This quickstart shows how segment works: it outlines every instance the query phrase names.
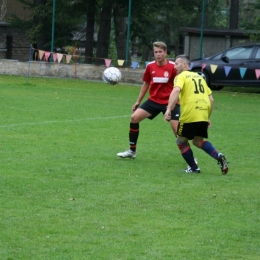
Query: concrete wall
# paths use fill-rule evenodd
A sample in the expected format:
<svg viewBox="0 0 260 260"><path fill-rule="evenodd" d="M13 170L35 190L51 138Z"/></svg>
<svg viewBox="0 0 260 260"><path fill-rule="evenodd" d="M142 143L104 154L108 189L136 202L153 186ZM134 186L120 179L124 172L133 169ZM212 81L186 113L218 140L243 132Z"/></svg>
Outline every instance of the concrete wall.
<svg viewBox="0 0 260 260"><path fill-rule="evenodd" d="M106 67L104 66L98 66L83 64L75 64L53 63L49 63L36 61L28 62L22 62L15 60L0 59L0 74L17 75L26 75L38 77L46 77L69 78L76 78L88 80L102 80L102 74ZM142 85L142 76L145 68L138 68L134 70L133 68L129 68L119 67L122 74L122 78L121 82L126 83L138 84Z"/></svg>
<svg viewBox="0 0 260 260"><path fill-rule="evenodd" d="M247 31L240 30L216 29L205 29L203 34L202 41L202 56L207 57L213 55L217 53L225 50L231 47L245 44L250 43L249 35ZM183 53L187 54L192 59L200 58L201 36L201 32L199 28L180 28L180 30L184 36L184 49Z"/></svg>

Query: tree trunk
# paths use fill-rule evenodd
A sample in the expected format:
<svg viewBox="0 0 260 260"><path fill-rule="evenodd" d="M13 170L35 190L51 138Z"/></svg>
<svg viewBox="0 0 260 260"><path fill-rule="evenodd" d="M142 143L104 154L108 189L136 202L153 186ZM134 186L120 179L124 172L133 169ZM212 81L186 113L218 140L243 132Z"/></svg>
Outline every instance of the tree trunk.
<svg viewBox="0 0 260 260"><path fill-rule="evenodd" d="M126 17L122 17L121 14L126 13L126 8L118 5L117 4L113 10L114 19L115 33L115 40L117 52L117 55L118 59L125 59L126 57L126 33L127 25L126 23L127 19ZM129 61L126 62L129 64Z"/></svg>
<svg viewBox="0 0 260 260"><path fill-rule="evenodd" d="M231 0L230 13L229 29L238 29L239 17L239 0Z"/></svg>
<svg viewBox="0 0 260 260"><path fill-rule="evenodd" d="M96 13L96 0L91 0L87 12L87 19L86 36L85 55L85 63L87 63L92 64L93 60L93 56L94 38L95 19Z"/></svg>
<svg viewBox="0 0 260 260"><path fill-rule="evenodd" d="M102 7L100 19L100 26L98 34L97 49L96 56L96 60L95 64L98 65L103 65L104 63L104 58L108 58L109 42L111 27L112 8L112 4L113 0L105 0Z"/></svg>

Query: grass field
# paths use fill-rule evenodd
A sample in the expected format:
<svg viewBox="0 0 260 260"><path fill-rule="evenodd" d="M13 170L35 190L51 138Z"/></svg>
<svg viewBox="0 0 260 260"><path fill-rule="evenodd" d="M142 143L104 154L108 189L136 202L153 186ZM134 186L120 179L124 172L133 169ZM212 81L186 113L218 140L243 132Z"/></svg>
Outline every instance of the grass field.
<svg viewBox="0 0 260 260"><path fill-rule="evenodd" d="M128 149L129 119L132 105L136 100L140 87L120 84L116 86L110 86L103 83L61 79L31 78L26 84L26 78L1 75L0 100L1 117L0 122L0 200L1 205L0 218L0 260L82 260L86 259L95 260L182 260L186 259L191 260L260 260L260 169L259 165L260 157L259 147L260 139L260 95L255 93L245 93L221 91L214 92L215 108L212 117L212 126L209 131L209 139L217 149L225 154L229 162L230 170L226 176L222 175L217 163L206 154L194 147L193 151L201 169L201 174L187 174L182 172L186 165L178 150L168 123L164 122L162 114L152 121L145 120L141 123L137 157L135 160L117 158L116 153Z"/></svg>

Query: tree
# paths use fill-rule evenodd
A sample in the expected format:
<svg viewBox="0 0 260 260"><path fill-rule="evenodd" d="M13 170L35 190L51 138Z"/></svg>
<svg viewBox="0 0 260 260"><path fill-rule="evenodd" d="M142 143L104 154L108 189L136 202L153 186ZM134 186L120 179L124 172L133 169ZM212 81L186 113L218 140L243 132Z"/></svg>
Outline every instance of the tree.
<svg viewBox="0 0 260 260"><path fill-rule="evenodd" d="M231 0L230 10L230 14L229 29L238 29L239 21L239 0Z"/></svg>
<svg viewBox="0 0 260 260"><path fill-rule="evenodd" d="M51 35L53 8L53 0L37 0L33 1L27 0L18 0L25 6L23 7L31 10L31 16L26 20L19 19L17 16L11 16L11 25L15 27L21 27L25 29L30 40L33 42L37 43L38 48L46 49L50 49L51 43ZM82 21L82 17L76 16L73 10L73 2L64 0L56 1L55 26L55 30L54 47L62 47L71 42L72 36L72 32L77 30Z"/></svg>
<svg viewBox="0 0 260 260"><path fill-rule="evenodd" d="M85 54L85 62L88 63L92 63L93 52L94 44L94 39L95 25L95 21L97 13L97 5L96 0L90 0L88 3L87 14L86 12L87 17L86 21L87 25L86 30L86 35Z"/></svg>
<svg viewBox="0 0 260 260"><path fill-rule="evenodd" d="M96 54L96 60L95 64L98 65L103 64L102 58L106 58L108 54L108 50L110 37L111 24L112 12L112 7L114 0L104 0L102 6L102 8L100 16L100 25L98 33L97 49Z"/></svg>

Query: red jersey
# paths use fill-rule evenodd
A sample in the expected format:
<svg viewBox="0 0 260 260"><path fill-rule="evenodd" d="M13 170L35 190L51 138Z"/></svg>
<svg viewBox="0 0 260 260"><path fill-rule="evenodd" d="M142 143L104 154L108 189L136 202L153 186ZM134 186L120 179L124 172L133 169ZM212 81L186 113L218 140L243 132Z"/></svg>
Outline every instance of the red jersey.
<svg viewBox="0 0 260 260"><path fill-rule="evenodd" d="M160 104L167 105L168 103L169 97L173 89L173 85L174 79L177 74L177 72L175 68L175 63L171 61L167 60L167 64L163 66L158 66L155 60L147 64L146 69L143 76L143 81L145 82L149 82L150 84L150 88L149 92L150 94L149 99L155 102Z"/></svg>

